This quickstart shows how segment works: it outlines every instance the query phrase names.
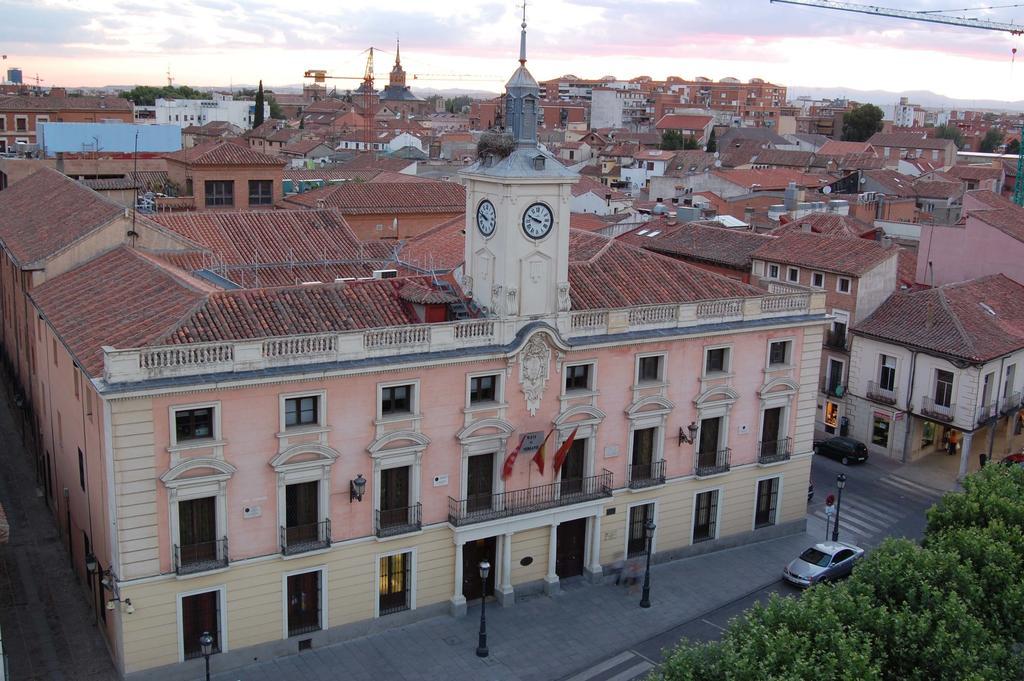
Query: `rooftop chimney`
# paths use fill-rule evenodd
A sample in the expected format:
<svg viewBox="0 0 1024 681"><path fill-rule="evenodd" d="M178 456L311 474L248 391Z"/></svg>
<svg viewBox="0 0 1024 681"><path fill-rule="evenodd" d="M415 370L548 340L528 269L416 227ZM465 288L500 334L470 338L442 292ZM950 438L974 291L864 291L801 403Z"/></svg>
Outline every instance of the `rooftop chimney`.
<svg viewBox="0 0 1024 681"><path fill-rule="evenodd" d="M893 244L892 237L888 235L884 235L881 239L881 245L887 249L892 248Z"/></svg>
<svg viewBox="0 0 1024 681"><path fill-rule="evenodd" d="M813 233L812 227L811 223L801 223L800 227L802 232L807 233Z"/></svg>
<svg viewBox="0 0 1024 681"><path fill-rule="evenodd" d="M789 182L784 192L784 205L787 211L791 211L796 210L798 200L796 182Z"/></svg>

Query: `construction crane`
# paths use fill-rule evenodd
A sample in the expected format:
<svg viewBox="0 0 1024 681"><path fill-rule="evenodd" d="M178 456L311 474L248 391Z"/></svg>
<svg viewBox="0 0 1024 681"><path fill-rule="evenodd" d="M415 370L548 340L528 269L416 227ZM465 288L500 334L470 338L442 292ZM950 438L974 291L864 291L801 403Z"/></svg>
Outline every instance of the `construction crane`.
<svg viewBox="0 0 1024 681"><path fill-rule="evenodd" d="M1003 32L1013 35L1024 35L1024 26L1011 23L945 15L935 11L912 11L828 0L770 0L770 2L842 11L932 23ZM1017 172L1012 199L1017 206L1024 206L1024 153L1018 152ZM1022 126L1022 140L1024 140L1024 126Z"/></svg>
<svg viewBox="0 0 1024 681"><path fill-rule="evenodd" d="M307 69L304 73L304 78L312 78L315 84L324 86L327 80L361 80L362 84L358 89L362 95L363 111L363 141L367 150L371 150L373 139L375 108L373 100L374 90L374 62L373 58L375 48L371 47L367 49L368 55L363 76L347 76L329 75L325 69Z"/></svg>

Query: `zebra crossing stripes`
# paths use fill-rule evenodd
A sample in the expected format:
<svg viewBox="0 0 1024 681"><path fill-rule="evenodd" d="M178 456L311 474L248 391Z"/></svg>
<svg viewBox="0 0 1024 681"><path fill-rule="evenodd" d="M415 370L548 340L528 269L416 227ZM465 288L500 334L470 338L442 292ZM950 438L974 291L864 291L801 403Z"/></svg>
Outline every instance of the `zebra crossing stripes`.
<svg viewBox="0 0 1024 681"><path fill-rule="evenodd" d="M898 490L900 494L909 495L918 498L923 501L927 500L931 501L944 492L920 484L895 475L890 475L879 479L878 482L892 488Z"/></svg>
<svg viewBox="0 0 1024 681"><path fill-rule="evenodd" d="M630 681L644 676L654 667L653 663L642 656L631 651L626 651L620 654L570 677L563 681Z"/></svg>
<svg viewBox="0 0 1024 681"><path fill-rule="evenodd" d="M849 489L845 492L841 509L839 526L841 531L853 534L862 539L866 539L885 533L894 525L911 513L921 512L928 505L936 500L943 493L894 474L874 480L874 491L882 492L882 496L874 496L868 498ZM823 507L812 512L810 516L823 523L831 523Z"/></svg>

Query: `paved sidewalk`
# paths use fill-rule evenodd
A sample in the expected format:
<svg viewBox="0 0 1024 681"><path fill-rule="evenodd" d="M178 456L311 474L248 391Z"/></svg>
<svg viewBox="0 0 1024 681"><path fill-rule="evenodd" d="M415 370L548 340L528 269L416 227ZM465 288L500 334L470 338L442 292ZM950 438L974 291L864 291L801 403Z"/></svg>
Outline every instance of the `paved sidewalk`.
<svg viewBox="0 0 1024 681"><path fill-rule="evenodd" d="M537 596L518 600L514 607L506 609L488 603L487 624L490 657L483 659L475 657L480 609L473 606L465 618L437 617L411 625L215 675L216 681L326 680L331 679L417 681L435 680L546 681L563 677L652 636L780 579L780 568L812 540L804 533L652 566L651 609L638 608L640 594L612 584L592 585L576 579L563 585L563 592L555 597Z"/></svg>
<svg viewBox="0 0 1024 681"><path fill-rule="evenodd" d="M0 500L7 512L11 529L9 544L0 547L0 623L5 651L9 657L9 670L12 681L105 681L117 678L105 644L93 619L93 614L69 566L67 551L58 534L56 524L42 497L36 495L35 475L31 457L22 447L19 432L12 418L7 391L0 389Z"/></svg>

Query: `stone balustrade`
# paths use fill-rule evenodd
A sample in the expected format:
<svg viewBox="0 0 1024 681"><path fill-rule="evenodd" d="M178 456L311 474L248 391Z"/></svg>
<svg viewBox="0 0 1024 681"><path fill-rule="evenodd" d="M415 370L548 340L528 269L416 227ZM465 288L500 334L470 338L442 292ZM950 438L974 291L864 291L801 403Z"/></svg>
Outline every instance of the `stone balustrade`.
<svg viewBox="0 0 1024 681"><path fill-rule="evenodd" d="M525 318L502 317L408 326L352 330L347 332L301 335L229 342L189 344L132 349L103 348L105 365L104 378L110 384L139 382L161 378L258 370L273 367L349 361L374 357L449 351L513 343L522 327L536 320ZM632 308L570 312L546 319L566 339L657 329L685 329L692 326L824 312L824 294L804 292L671 305L640 306Z"/></svg>

